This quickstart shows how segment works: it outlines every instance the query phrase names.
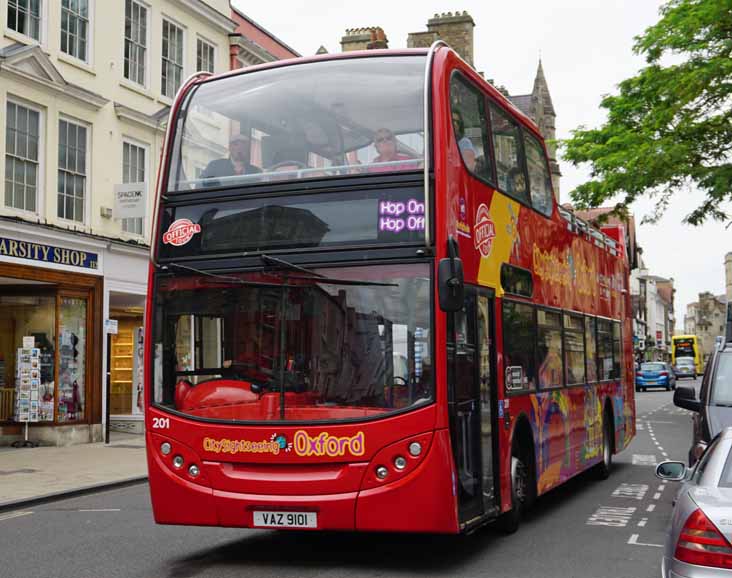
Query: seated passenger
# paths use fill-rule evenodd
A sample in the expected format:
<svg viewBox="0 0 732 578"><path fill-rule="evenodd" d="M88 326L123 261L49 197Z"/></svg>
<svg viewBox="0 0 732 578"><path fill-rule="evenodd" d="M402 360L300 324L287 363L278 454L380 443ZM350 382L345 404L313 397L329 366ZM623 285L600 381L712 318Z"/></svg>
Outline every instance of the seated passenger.
<svg viewBox="0 0 732 578"><path fill-rule="evenodd" d="M368 172L387 172L405 170L413 170L419 168L419 160L408 156L398 152L398 145L396 137L391 130L385 128L381 128L376 131L374 138L374 145L378 155L373 159L372 163L391 163L395 161L412 161L396 165L392 164L381 166L373 166L369 167Z"/></svg>
<svg viewBox="0 0 732 578"><path fill-rule="evenodd" d="M453 110L452 115L452 122L456 138L458 139L458 146L464 161L469 171L475 172L477 152L472 142L465 134L464 122L458 110Z"/></svg>
<svg viewBox="0 0 732 578"><path fill-rule="evenodd" d="M250 145L250 141L248 137L242 134L234 134L230 136L229 147L229 158L216 159L210 162L201 174L201 179L208 179L238 175L258 174L262 172L260 168L250 164L247 162Z"/></svg>

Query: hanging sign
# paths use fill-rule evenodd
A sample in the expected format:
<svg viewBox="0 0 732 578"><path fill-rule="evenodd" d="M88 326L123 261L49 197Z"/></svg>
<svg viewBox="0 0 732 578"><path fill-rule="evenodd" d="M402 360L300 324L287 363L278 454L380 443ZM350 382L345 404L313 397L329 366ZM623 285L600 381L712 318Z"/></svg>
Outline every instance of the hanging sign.
<svg viewBox="0 0 732 578"><path fill-rule="evenodd" d="M146 182L136 183L118 184L114 186L114 201L113 216L118 219L127 218L141 218L146 216Z"/></svg>

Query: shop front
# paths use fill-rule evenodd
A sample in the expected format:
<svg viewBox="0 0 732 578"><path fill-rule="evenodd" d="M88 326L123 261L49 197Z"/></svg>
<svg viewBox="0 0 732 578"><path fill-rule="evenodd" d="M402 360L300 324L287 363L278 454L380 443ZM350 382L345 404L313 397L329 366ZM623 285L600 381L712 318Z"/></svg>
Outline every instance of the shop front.
<svg viewBox="0 0 732 578"><path fill-rule="evenodd" d="M11 224L0 226L0 444L5 445L23 438L26 421L30 440L46 444L63 445L101 440L102 396L102 324L103 288L102 263L105 244L38 227Z"/></svg>

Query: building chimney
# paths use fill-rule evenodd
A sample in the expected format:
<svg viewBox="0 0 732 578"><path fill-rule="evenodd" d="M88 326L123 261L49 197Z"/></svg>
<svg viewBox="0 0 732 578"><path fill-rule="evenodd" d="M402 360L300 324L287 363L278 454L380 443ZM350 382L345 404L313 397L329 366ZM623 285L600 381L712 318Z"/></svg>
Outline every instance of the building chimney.
<svg viewBox="0 0 732 578"><path fill-rule="evenodd" d="M428 21L427 25L428 31L436 35L436 37L444 41L454 49L465 60L473 67L473 30L475 25L474 21L467 11L458 12L451 12L436 14Z"/></svg>
<svg viewBox="0 0 732 578"><path fill-rule="evenodd" d="M367 27L361 28L347 29L345 34L341 39L341 46L343 52L359 50L364 50L372 48L388 48L388 41L382 27Z"/></svg>

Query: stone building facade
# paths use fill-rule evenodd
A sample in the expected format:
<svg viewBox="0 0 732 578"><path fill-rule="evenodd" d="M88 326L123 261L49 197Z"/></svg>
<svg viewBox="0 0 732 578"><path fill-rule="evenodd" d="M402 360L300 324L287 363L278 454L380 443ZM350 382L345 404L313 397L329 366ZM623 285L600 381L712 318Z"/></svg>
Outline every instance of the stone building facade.
<svg viewBox="0 0 732 578"><path fill-rule="evenodd" d="M555 198L559 201L561 172L556 157L556 146L553 142L556 138L556 115L541 61L539 61L531 94L511 95L501 87L497 86L519 109L536 123L546 142L549 155L550 168ZM407 48L425 48L430 46L437 40L443 40L455 50L465 61L474 67L474 34L475 22L467 11L436 14L427 21L427 30L418 32L409 33L407 40ZM388 48L388 41L382 27L371 27L348 29L341 40L342 51L364 50L371 48Z"/></svg>
<svg viewBox="0 0 732 578"><path fill-rule="evenodd" d="M687 309L684 319L684 334L697 335L705 361L712 352L719 336L723 336L725 332L725 327L727 300L726 295L715 295L710 292L701 292L698 301L687 305Z"/></svg>

